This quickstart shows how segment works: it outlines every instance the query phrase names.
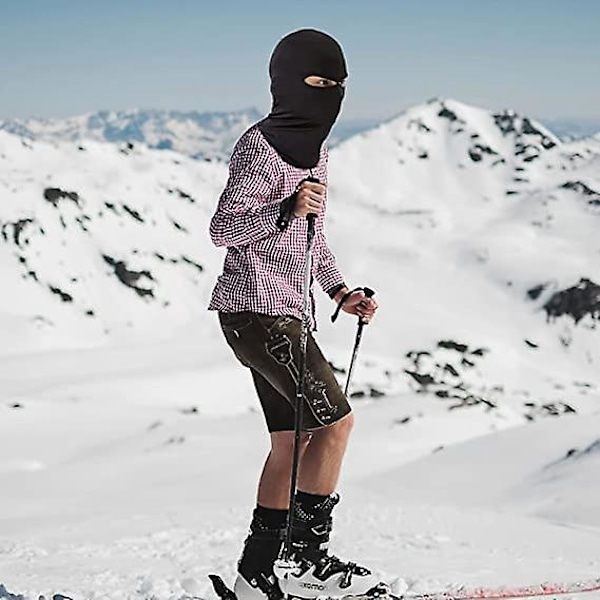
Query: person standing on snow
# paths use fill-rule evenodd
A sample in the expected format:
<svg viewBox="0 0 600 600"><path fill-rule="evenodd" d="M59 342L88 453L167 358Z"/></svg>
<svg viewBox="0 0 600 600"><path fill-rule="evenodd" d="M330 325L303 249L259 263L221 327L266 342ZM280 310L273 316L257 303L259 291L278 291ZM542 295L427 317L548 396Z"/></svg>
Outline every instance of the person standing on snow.
<svg viewBox="0 0 600 600"><path fill-rule="evenodd" d="M282 597L278 577L273 567L283 545L290 501L289 495L294 435L294 404L298 377L308 213L316 214L311 272L311 329L316 328L312 279L338 304L348 291L323 231L327 186L327 151L324 143L340 111L347 73L343 50L333 38L320 31L305 29L288 34L275 47L269 65L273 103L270 114L245 132L237 142L231 156L229 178L209 227L213 244L228 247L223 268L212 294L209 309L217 311L224 337L238 359L250 372L264 413L272 444L258 486L257 504L240 561L234 589L240 600ZM340 498L335 492L353 420L351 408L313 336L309 335L296 511L292 532L292 558L302 567L288 577L287 591L301 597L363 595L381 582L367 569L341 560L328 552L332 510ZM343 310L368 322L377 310L377 303L362 292L352 293L343 304Z"/></svg>

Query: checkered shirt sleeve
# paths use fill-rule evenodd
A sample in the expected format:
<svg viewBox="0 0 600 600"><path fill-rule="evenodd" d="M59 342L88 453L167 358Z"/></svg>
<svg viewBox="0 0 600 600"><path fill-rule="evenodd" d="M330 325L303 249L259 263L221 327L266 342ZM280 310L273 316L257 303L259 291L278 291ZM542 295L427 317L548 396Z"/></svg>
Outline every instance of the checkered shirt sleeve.
<svg viewBox="0 0 600 600"><path fill-rule="evenodd" d="M256 140L251 139L237 144L230 162L228 182L220 198L218 206L210 225L210 233L213 243L217 246L233 247L246 245L270 236L278 231L276 221L279 214L279 204L267 202L274 185L275 174L272 160Z"/></svg>

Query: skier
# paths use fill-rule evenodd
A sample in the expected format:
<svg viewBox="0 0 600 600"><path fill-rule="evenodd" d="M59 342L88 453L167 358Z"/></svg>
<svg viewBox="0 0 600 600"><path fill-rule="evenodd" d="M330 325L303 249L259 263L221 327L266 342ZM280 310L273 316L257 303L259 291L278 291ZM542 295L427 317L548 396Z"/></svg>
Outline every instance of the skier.
<svg viewBox="0 0 600 600"><path fill-rule="evenodd" d="M213 244L228 247L223 268L212 294L209 309L217 311L224 337L239 361L250 370L270 434L271 446L258 486L257 503L239 564L234 590L240 600L282 598L280 583L286 575L286 592L305 598L365 595L381 583L367 568L341 560L328 551L333 509L340 499L335 491L353 420L353 411L311 333L307 339L306 375L296 509L292 523L292 559L300 567L291 573L281 573L274 565L282 549L290 503L290 477L294 436L294 403L298 375L308 214L316 215L312 266L310 326L315 329L312 277L336 303L343 301L342 310L369 323L377 308L377 302L360 291L350 293L326 240L323 228L327 188L327 151L324 143L340 111L347 73L343 50L333 38L320 31L305 29L288 34L275 47L269 65L273 102L270 114L247 130L236 143L230 162L229 178L209 227Z"/></svg>

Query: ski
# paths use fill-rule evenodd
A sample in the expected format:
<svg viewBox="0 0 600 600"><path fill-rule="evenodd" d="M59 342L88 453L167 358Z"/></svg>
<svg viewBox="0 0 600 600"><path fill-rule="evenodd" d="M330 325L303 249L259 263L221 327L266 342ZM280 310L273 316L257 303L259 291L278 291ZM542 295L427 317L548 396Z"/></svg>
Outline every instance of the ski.
<svg viewBox="0 0 600 600"><path fill-rule="evenodd" d="M342 600L345 598L355 600L401 600L401 597L392 595L387 585L378 585L371 590L368 594L357 596L357 595L333 598L326 596L318 596L319 600ZM225 584L220 576L210 573L209 577L213 585L214 590L220 600L239 600L236 594ZM271 594L268 598L265 595L265 600L283 600L287 596L279 592ZM293 596L289 596L287 600L309 600L302 598Z"/></svg>
<svg viewBox="0 0 600 600"><path fill-rule="evenodd" d="M401 596L393 596L393 600L508 600L513 599L588 593L600 591L600 579L567 583L544 583L519 587L507 587L489 588L481 587L469 589L464 587L431 593L414 593L408 592Z"/></svg>
<svg viewBox="0 0 600 600"><path fill-rule="evenodd" d="M469 588L464 587L429 593L415 593L407 592L401 596L391 593L378 597L383 599L396 600L514 600L522 598L527 598L581 594L592 592L600 592L600 579L566 583L544 583L519 587L507 587L487 588L483 587ZM209 575L216 593L220 600L238 600L234 592L228 588L219 575ZM322 598L319 600L343 600L343 598Z"/></svg>

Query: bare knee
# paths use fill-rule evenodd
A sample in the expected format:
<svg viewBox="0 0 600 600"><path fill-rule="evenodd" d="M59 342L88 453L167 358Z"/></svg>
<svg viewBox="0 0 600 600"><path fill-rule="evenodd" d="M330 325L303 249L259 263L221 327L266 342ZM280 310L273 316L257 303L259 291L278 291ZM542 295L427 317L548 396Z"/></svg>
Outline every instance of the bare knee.
<svg viewBox="0 0 600 600"><path fill-rule="evenodd" d="M287 431L283 432L275 432L271 433L271 457L276 460L291 461L293 455L294 445L294 440L295 436L293 431ZM300 436L300 453L303 454L307 447L312 436L310 433L302 432Z"/></svg>
<svg viewBox="0 0 600 600"><path fill-rule="evenodd" d="M325 441L336 444L341 442L344 443L348 440L354 425L354 417L353 413L349 413L349 414L333 425L317 430L313 433L315 440L318 439L322 442Z"/></svg>

